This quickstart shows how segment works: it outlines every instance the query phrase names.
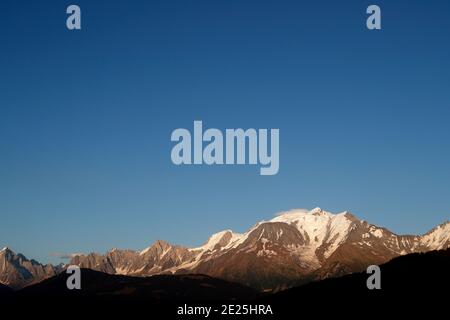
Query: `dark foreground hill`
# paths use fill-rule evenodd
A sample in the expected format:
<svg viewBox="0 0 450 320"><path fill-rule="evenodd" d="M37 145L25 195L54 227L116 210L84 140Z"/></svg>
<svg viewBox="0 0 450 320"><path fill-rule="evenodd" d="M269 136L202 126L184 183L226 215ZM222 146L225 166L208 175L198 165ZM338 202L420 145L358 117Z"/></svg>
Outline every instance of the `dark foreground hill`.
<svg viewBox="0 0 450 320"><path fill-rule="evenodd" d="M120 299L125 300L175 300L179 301L192 300L198 301L219 300L254 299L258 296L258 292L243 285L222 280L203 275L157 275L149 277L136 277L112 275L88 269L81 269L81 290L68 290L66 284L68 275L64 273L52 278L45 280L39 284L24 288L15 294L18 298L26 298L41 297L65 299L78 298L112 300Z"/></svg>
<svg viewBox="0 0 450 320"><path fill-rule="evenodd" d="M5 296L10 294L14 291L12 289L7 286L6 286L2 284L0 284L0 297L1 297L5 295Z"/></svg>
<svg viewBox="0 0 450 320"><path fill-rule="evenodd" d="M201 275L162 275L144 278L110 275L86 269L82 269L82 290L70 291L66 289L66 274L62 274L14 293L5 298L0 299L0 304L7 303L9 307L18 309L25 313L38 311L50 318L59 317L67 313L80 317L100 316L115 319L155 318L160 319L204 319L205 315L189 316L181 316L176 313L182 306L209 306L218 312L211 312L207 319L287 319L300 318L313 315L320 318L329 317L360 318L373 317L396 317L404 319L426 312L427 316L448 314L448 294L450 286L450 250L445 250L399 257L381 266L381 290L367 290L366 282L369 275L365 273L357 273L333 279L324 280L270 295L262 295L246 286ZM251 315L222 315L222 304L270 305L274 315L255 314Z"/></svg>
<svg viewBox="0 0 450 320"><path fill-rule="evenodd" d="M271 303L276 309L280 311L280 315L287 316L296 308L320 313L322 315L334 315L338 314L346 316L354 315L363 318L369 315L383 317L397 315L402 317L413 316L425 312L429 316L434 313L444 315L449 313L448 306L450 287L450 249L425 253L416 253L396 258L381 266L381 290L369 290L366 283L369 276L366 272L350 274L339 278L329 279L312 283L280 292L263 299L263 301Z"/></svg>

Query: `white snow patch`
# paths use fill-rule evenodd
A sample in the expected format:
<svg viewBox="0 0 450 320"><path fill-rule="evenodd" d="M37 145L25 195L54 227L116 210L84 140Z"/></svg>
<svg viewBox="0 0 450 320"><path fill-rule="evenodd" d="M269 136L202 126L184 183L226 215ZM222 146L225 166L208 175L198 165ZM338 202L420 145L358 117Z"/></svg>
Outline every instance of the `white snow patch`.
<svg viewBox="0 0 450 320"><path fill-rule="evenodd" d="M373 235L378 238L382 238L383 236L383 230L375 227L371 227L370 231L372 235Z"/></svg>
<svg viewBox="0 0 450 320"><path fill-rule="evenodd" d="M212 251L214 248L228 232L229 233L233 234L228 244L233 241L237 241L235 240L241 235L233 233L231 230L223 230L225 231L218 232L212 235L204 245L199 247L190 249L192 251L200 250L200 251L204 252L210 250Z"/></svg>
<svg viewBox="0 0 450 320"><path fill-rule="evenodd" d="M139 253L140 257L141 256L147 253L148 251L149 253L149 250L153 247L151 246L150 246L146 248Z"/></svg>
<svg viewBox="0 0 450 320"><path fill-rule="evenodd" d="M430 232L424 235L421 240L420 243L425 246L432 250L445 249L444 247L446 243L449 243L450 239L450 222L448 222L435 228Z"/></svg>
<svg viewBox="0 0 450 320"><path fill-rule="evenodd" d="M125 275L129 274L129 268L121 267L120 268L116 268L116 270L115 268L116 274L121 275Z"/></svg>

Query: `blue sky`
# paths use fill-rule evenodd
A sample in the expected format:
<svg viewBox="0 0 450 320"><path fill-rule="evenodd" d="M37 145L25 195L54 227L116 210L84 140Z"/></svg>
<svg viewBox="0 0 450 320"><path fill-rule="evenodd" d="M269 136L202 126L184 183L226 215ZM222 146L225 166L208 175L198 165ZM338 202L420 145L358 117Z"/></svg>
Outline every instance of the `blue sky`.
<svg viewBox="0 0 450 320"><path fill-rule="evenodd" d="M48 253L103 251L113 247L140 249L161 238L173 243L198 246L213 232L228 228L242 232L259 220L269 219L277 212L294 208L312 208L318 206L333 212L349 210L359 217L399 233L423 233L450 217L450 150L450 62L449 25L450 3L446 1L375 1L382 9L382 31L368 31L365 26L367 1L69 1L7 1L0 5L0 246L7 246L41 261L58 261ZM192 129L193 120L202 120L205 128L280 128L280 172L274 176L260 176L257 166L174 166L170 159L172 130L182 127ZM74 2L82 9L82 31L67 31L65 8Z"/></svg>

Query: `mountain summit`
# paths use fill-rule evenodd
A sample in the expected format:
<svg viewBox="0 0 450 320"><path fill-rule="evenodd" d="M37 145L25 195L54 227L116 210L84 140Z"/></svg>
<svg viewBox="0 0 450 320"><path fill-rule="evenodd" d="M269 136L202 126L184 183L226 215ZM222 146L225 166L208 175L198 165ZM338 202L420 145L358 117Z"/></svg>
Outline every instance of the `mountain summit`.
<svg viewBox="0 0 450 320"><path fill-rule="evenodd" d="M57 274L58 268L51 265L43 265L34 260L29 260L21 254L17 254L7 247L5 247L0 252L0 283L8 286L14 289L18 289L33 284Z"/></svg>

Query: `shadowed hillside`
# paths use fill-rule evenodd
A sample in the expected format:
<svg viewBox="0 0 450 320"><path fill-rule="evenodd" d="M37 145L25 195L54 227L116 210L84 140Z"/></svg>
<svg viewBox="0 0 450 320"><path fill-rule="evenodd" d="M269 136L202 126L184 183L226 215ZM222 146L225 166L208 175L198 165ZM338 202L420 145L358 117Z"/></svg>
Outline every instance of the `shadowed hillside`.
<svg viewBox="0 0 450 320"><path fill-rule="evenodd" d="M338 278L324 280L279 292L262 300L271 303L285 315L292 311L296 305L301 306L302 310L309 311L320 310L320 314L347 314L357 310L364 310L372 315L384 316L389 308L389 314L396 314L404 316L409 315L413 316L418 311L425 311L429 314L435 312L439 314L447 308L448 293L450 286L450 249L425 253L416 253L396 258L381 266L381 290L368 290L366 284L367 279L370 275L364 272L351 274Z"/></svg>
<svg viewBox="0 0 450 320"><path fill-rule="evenodd" d="M7 286L0 284L0 296L8 295L12 293L13 291L12 289Z"/></svg>

